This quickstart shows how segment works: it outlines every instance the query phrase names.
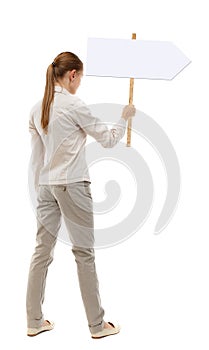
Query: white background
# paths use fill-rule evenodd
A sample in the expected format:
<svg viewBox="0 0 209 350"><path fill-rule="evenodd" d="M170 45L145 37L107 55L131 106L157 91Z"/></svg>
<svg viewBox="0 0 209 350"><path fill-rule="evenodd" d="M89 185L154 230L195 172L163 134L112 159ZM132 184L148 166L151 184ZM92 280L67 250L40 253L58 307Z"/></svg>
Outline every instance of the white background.
<svg viewBox="0 0 209 350"><path fill-rule="evenodd" d="M208 349L209 306L208 201L208 66L208 22L207 1L166 0L126 1L44 1L29 1L21 0L3 2L0 9L1 41L0 69L1 75L1 243L0 247L1 287L0 311L1 329L0 346L4 349L74 349L139 349L143 350ZM56 328L52 331L33 338L26 337L25 296L29 263L35 245L36 223L28 194L27 173L30 151L30 138L28 132L28 115L31 108L43 95L46 68L57 54L66 50L76 52L85 63L87 37L130 38L135 31L138 39L173 41L193 62L171 82L139 80L135 82L134 101L136 107L155 119L167 133L177 153L181 167L182 183L181 198L175 215L165 230L158 237L152 234L163 203L166 183L162 165L152 149L142 140L138 140L143 157L149 162L155 186L155 199L150 217L140 231L127 241L112 248L95 251L102 303L106 311L105 321L118 320L123 328L120 335L96 341L91 340L79 291L75 263L69 247L61 242L57 243L54 262L49 269L44 307L45 317L56 321ZM84 77L78 94L87 103L111 102L125 105L128 101L128 91L129 83L127 79ZM91 169L93 194L100 188L104 185L103 166L96 180ZM124 216L126 212L120 211L120 218Z"/></svg>

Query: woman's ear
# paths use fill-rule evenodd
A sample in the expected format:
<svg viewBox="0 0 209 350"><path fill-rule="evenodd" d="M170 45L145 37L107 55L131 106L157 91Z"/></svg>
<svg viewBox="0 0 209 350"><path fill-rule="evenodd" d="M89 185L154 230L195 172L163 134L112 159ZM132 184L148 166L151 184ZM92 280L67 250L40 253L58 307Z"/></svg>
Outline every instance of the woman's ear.
<svg viewBox="0 0 209 350"><path fill-rule="evenodd" d="M70 81L73 81L75 79L76 71L75 69L69 72L69 77Z"/></svg>

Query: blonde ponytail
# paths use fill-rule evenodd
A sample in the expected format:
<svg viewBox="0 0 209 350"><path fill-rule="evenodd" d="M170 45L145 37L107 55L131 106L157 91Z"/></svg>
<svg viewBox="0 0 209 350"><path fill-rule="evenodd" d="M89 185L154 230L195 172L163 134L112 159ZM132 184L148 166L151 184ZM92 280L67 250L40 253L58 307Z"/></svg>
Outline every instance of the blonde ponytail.
<svg viewBox="0 0 209 350"><path fill-rule="evenodd" d="M42 103L42 110L41 121L41 125L44 130L45 133L47 133L47 130L49 122L49 116L51 103L53 102L54 96L54 74L53 70L54 68L52 64L50 64L47 70L46 77L46 81L44 97Z"/></svg>

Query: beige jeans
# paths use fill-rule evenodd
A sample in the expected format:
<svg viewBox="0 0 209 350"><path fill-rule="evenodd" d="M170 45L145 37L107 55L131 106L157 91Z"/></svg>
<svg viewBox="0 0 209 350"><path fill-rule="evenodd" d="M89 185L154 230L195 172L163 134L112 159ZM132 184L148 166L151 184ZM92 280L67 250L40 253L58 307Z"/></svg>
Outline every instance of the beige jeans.
<svg viewBox="0 0 209 350"><path fill-rule="evenodd" d="M37 231L35 252L32 257L29 271L26 302L27 316L27 323L29 328L39 328L44 320L42 309L42 305L44 301L44 297L47 273L49 266L53 260L53 255L58 233L61 223L61 216L63 216L72 245L72 251L75 257L76 262L80 288L87 318L90 332L95 333L101 331L104 325L104 310L102 307L99 292L99 285L95 266L94 241L94 230L93 207L90 185L89 181L82 181L66 185L39 185L37 213Z"/></svg>

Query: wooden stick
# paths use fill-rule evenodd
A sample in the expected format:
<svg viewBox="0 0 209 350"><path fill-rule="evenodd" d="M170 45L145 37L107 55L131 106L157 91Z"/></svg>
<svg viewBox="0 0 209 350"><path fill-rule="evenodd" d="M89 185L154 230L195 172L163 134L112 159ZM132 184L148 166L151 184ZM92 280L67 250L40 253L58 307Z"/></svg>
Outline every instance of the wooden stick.
<svg viewBox="0 0 209 350"><path fill-rule="evenodd" d="M127 132L127 145L125 146L130 147L131 145L131 133L132 121L132 117L129 117L128 121ZM129 105L132 105L133 103L133 94L134 82L134 78L130 78L129 96ZM136 33L132 33L132 40L135 40L136 38Z"/></svg>

